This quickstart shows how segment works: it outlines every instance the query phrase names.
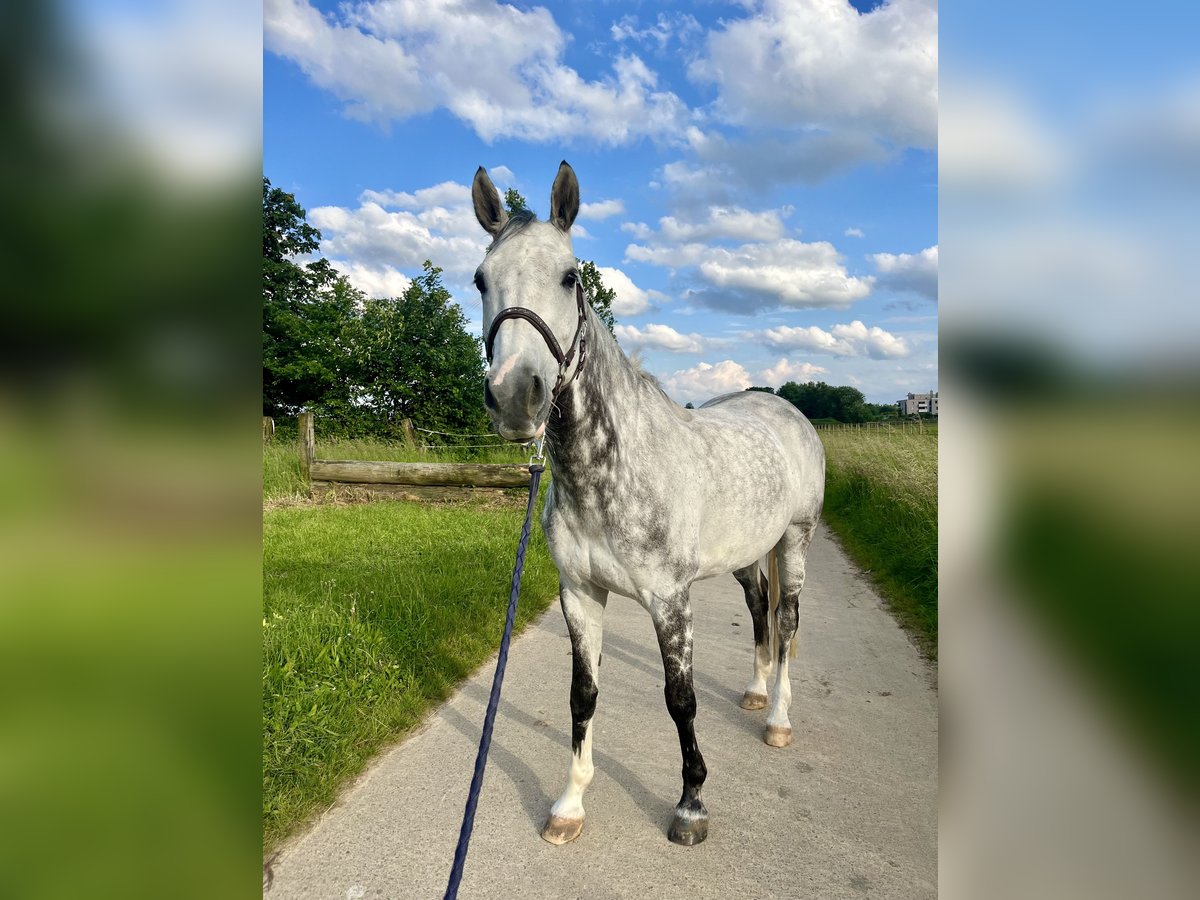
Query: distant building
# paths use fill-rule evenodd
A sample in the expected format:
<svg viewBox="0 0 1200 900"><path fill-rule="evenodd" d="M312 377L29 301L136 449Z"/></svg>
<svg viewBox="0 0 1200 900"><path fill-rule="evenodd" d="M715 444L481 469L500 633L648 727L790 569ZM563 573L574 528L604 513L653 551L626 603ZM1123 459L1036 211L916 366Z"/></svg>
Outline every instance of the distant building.
<svg viewBox="0 0 1200 900"><path fill-rule="evenodd" d="M927 393L908 393L906 398L897 402L900 417L916 415L938 416L938 391L932 391Z"/></svg>

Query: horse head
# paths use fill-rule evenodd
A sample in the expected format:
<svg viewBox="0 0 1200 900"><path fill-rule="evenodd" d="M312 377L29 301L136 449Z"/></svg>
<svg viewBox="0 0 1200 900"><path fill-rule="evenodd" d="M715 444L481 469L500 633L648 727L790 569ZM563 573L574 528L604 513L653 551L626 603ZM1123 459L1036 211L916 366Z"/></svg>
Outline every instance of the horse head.
<svg viewBox="0 0 1200 900"><path fill-rule="evenodd" d="M582 362L587 318L578 269L569 232L579 210L579 186L574 172L564 160L552 186L549 222L538 221L532 213L521 212L509 217L484 167L477 169L471 193L477 220L493 239L474 277L483 302L483 323L490 364L485 384L485 407L499 434L507 440L528 441L543 436L555 396L574 376Z"/></svg>

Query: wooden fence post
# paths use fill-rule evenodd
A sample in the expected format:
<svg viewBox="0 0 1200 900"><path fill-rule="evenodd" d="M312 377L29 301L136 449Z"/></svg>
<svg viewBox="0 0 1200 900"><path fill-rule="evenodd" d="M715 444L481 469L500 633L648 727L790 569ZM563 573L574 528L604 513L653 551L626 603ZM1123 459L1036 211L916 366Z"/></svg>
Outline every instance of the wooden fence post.
<svg viewBox="0 0 1200 900"><path fill-rule="evenodd" d="M417 449L418 443L414 427L410 418L405 418L401 420L401 426L405 441L408 443L411 449Z"/></svg>
<svg viewBox="0 0 1200 900"><path fill-rule="evenodd" d="M262 420L263 438L264 443L270 442L273 438L275 431L275 425L272 417L264 416Z"/></svg>
<svg viewBox="0 0 1200 900"><path fill-rule="evenodd" d="M313 413L307 411L301 413L298 417L298 428L302 471L305 479L309 479L311 465L315 457L315 434Z"/></svg>

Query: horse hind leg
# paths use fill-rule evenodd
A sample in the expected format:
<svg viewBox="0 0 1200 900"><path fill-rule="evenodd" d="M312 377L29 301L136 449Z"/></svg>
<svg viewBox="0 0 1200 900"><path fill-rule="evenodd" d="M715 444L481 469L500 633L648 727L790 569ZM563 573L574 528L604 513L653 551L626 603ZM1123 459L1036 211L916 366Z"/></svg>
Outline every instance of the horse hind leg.
<svg viewBox="0 0 1200 900"><path fill-rule="evenodd" d="M756 563L734 572L734 576L744 590L746 603L751 616L755 648L752 678L745 689L740 705L743 709L755 710L764 708L768 704L767 680L771 674L773 659L771 651L768 606L768 582L760 570L760 564Z"/></svg>
<svg viewBox="0 0 1200 900"><path fill-rule="evenodd" d="M598 693L597 678L602 644L603 614L607 599L607 591L589 586L570 586L564 583L560 587L560 600L572 644L572 677L570 703L572 718L572 752L566 789L553 806L541 836L549 843L561 845L574 840L581 832L584 820L583 795L593 777L592 745L593 721Z"/></svg>
<svg viewBox="0 0 1200 900"><path fill-rule="evenodd" d="M789 649L799 632L799 597L804 583L807 552L815 531L815 523L790 525L775 548L778 564L780 587L780 599L773 624L777 638L774 642L777 663L774 699L764 734L764 740L769 746L784 747L791 743L792 731L788 714L791 700L791 692L788 661Z"/></svg>

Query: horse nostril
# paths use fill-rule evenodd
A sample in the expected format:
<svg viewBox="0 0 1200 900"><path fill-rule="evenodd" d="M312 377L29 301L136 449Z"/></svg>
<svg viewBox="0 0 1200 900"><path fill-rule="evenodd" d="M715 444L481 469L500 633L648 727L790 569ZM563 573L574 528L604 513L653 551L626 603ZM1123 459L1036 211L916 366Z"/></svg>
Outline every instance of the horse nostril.
<svg viewBox="0 0 1200 900"><path fill-rule="evenodd" d="M484 399L485 407L493 412L499 412L498 404L494 395L492 392L489 381L485 380L484 391Z"/></svg>
<svg viewBox="0 0 1200 900"><path fill-rule="evenodd" d="M540 376L534 374L531 381L528 398L528 410L531 416L536 415L541 409L545 395L545 388L544 383Z"/></svg>

